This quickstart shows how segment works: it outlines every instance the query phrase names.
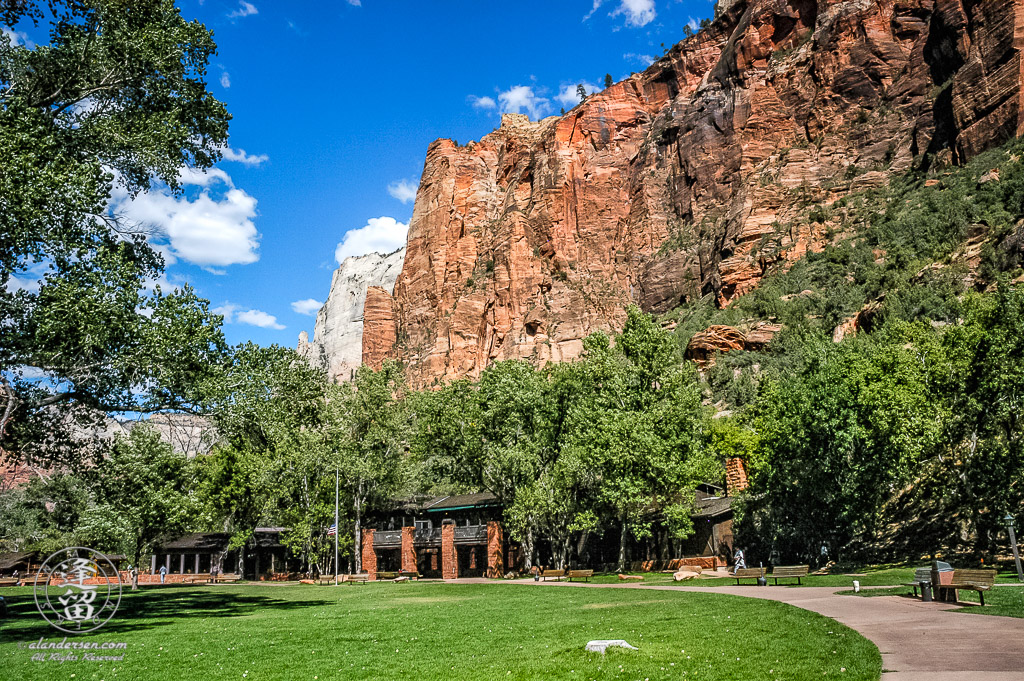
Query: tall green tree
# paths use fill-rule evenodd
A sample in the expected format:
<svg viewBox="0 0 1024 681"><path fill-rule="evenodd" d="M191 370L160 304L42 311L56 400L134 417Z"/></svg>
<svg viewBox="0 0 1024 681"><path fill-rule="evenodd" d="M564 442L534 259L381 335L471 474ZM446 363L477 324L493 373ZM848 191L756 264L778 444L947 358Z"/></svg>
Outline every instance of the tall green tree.
<svg viewBox="0 0 1024 681"><path fill-rule="evenodd" d="M198 396L190 387L215 365L224 348L218 320L188 287L169 294L148 288L164 268L161 258L150 244L146 226L128 223L109 208L115 184L132 196L158 183L180 192L179 173L184 167L207 168L219 159L227 138L229 114L205 87L206 67L216 48L210 31L200 23L183 21L172 0L56 0L46 3L27 1L4 4L0 24L12 29L27 21L49 34L51 43L31 46L0 37L0 212L0 314L7 321L0 330L0 441L5 449L27 457L76 453L70 436L96 412L149 412L172 408L194 408Z"/></svg>
<svg viewBox="0 0 1024 681"><path fill-rule="evenodd" d="M325 454L320 458L326 471L337 469L352 513L352 542L356 572L362 571L362 524L367 511L392 500L408 476L407 453L411 431L410 413L403 398L405 389L401 370L397 363L387 359L379 371L363 366L357 372L354 384L334 385L327 398L326 415L321 439Z"/></svg>
<svg viewBox="0 0 1024 681"><path fill-rule="evenodd" d="M126 538L127 555L133 565L139 569L144 557L152 551L159 537L181 531L186 528L197 507L196 501L190 493L192 482L186 458L160 439L159 434L149 426L141 425L133 428L129 437L119 437L110 451L96 469L96 476L99 502L106 507L104 516L116 519ZM133 590L138 588L137 571L131 586Z"/></svg>

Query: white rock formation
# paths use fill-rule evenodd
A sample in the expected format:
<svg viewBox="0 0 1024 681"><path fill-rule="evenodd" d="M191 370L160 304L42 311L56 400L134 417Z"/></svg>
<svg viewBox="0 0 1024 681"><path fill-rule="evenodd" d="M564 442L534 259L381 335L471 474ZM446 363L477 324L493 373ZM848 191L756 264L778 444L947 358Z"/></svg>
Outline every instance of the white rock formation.
<svg viewBox="0 0 1024 681"><path fill-rule="evenodd" d="M323 368L333 380L350 381L362 359L363 311L368 286L378 286L392 292L403 265L405 252L403 248L387 255L375 253L347 258L334 273L330 292L324 306L318 311L312 342L305 331L300 334L297 351L315 366Z"/></svg>

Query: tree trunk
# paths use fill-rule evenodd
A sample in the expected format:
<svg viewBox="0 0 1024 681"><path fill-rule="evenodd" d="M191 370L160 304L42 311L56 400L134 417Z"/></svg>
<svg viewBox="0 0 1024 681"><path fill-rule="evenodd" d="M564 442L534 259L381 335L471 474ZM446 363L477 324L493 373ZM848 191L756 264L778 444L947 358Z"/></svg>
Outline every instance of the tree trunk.
<svg viewBox="0 0 1024 681"><path fill-rule="evenodd" d="M628 528L626 520L624 516L621 520L621 529L619 553L617 571L620 572L625 572L626 568L628 533Z"/></svg>
<svg viewBox="0 0 1024 681"><path fill-rule="evenodd" d="M362 547L361 530L362 480L358 485L354 503L355 518L354 529L355 527L354 546L354 551L355 571L357 574L362 572L362 562L361 557Z"/></svg>
<svg viewBox="0 0 1024 681"><path fill-rule="evenodd" d="M531 526L527 531L522 544L524 559L524 569L528 571L533 567L533 529Z"/></svg>
<svg viewBox="0 0 1024 681"><path fill-rule="evenodd" d="M589 538L590 532L589 530L583 530L578 539L576 549L577 561L582 567L586 567L586 563L590 561L585 561L586 553L586 546Z"/></svg>

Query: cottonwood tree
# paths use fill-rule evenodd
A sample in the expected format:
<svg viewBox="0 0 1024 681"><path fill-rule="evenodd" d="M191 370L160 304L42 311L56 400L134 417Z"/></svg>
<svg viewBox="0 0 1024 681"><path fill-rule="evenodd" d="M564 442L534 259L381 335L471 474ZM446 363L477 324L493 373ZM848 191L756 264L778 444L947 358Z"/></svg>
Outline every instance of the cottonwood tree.
<svg viewBox="0 0 1024 681"><path fill-rule="evenodd" d="M160 439L159 434L148 426L140 425L133 428L129 437L119 437L96 469L97 495L103 515L117 524L125 537L127 554L132 564L140 569L143 557L150 553L161 536L183 531L198 506L189 493L191 482L186 458ZM138 589L138 569L132 579L132 590Z"/></svg>
<svg viewBox="0 0 1024 681"><path fill-rule="evenodd" d="M327 397L325 418L322 433L323 461L328 472L337 467L352 515L354 564L357 572L362 572L362 523L366 512L377 505L391 500L402 487L407 475L406 454L411 430L410 415L404 397L404 382L400 367L393 360L386 360L379 371L363 366L357 372L354 383L333 386Z"/></svg>
<svg viewBox="0 0 1024 681"><path fill-rule="evenodd" d="M707 447L707 413L701 403L700 392L692 367L681 364L675 341L634 305L628 309L626 323L613 348L607 337L599 334L588 339L583 360L592 386L591 403L585 411L588 417L576 430L574 441L589 466L601 472L597 498L620 527L619 570L626 569L628 537L640 539L650 536L653 517L660 513L673 536L683 538L693 532L690 516L694 503L694 490L698 483L721 479L721 466Z"/></svg>
<svg viewBox="0 0 1024 681"><path fill-rule="evenodd" d="M328 386L325 372L312 367L292 350L278 346L260 347L250 342L231 349L224 367L210 383L204 386L206 408L224 442L201 465L201 481L213 517L223 531L231 533L230 548L239 549L244 568L245 550L253 544L255 529L263 523L279 520L284 509L293 509L298 503L307 510L312 501L309 496L303 497L299 491L316 486L316 477L326 474L319 467L309 465L302 450L305 434L320 429L324 421Z"/></svg>
<svg viewBox="0 0 1024 681"><path fill-rule="evenodd" d="M206 66L216 49L211 32L200 23L184 21L171 0L56 0L44 2L5 3L0 22L7 29L33 24L33 33L49 33L50 44L37 46L15 39L6 30L0 40L0 260L0 314L6 320L0 332L0 445L23 458L76 453L68 441L84 420L95 424L98 412L151 412L171 408L194 408L198 396L191 386L202 379L224 349L217 319L187 286L170 294L148 288L164 269L161 258L149 243L145 225L129 224L108 208L115 185L132 197L158 183L180 192L179 173L184 167L207 168L217 161L226 142L229 117L225 107L206 90Z"/></svg>

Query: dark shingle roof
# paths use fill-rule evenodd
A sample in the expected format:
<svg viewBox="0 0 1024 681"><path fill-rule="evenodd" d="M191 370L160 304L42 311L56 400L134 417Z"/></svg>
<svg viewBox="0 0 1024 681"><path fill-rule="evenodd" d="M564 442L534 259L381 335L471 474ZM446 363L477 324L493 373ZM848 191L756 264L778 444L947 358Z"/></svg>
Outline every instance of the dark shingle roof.
<svg viewBox="0 0 1024 681"><path fill-rule="evenodd" d="M423 510L429 512L469 508L492 507L499 505L497 497L489 492L480 492L481 493L444 496L429 500L423 504Z"/></svg>
<svg viewBox="0 0 1024 681"><path fill-rule="evenodd" d="M731 512L731 503L732 499L728 497L710 497L702 499L698 499L695 505L695 511L692 517L716 517Z"/></svg>

